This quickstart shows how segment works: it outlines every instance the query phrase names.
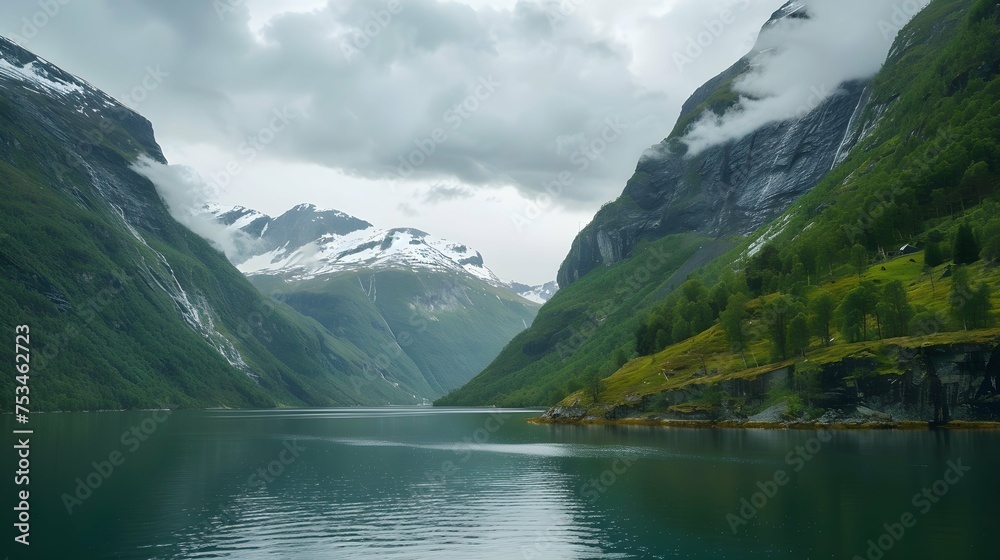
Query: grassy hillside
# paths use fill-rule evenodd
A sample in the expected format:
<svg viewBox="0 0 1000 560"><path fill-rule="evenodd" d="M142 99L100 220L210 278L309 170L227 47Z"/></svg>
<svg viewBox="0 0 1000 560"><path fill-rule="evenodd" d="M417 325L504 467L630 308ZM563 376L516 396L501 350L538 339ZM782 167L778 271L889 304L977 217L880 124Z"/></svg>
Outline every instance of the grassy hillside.
<svg viewBox="0 0 1000 560"><path fill-rule="evenodd" d="M835 325L832 330L833 342L826 346L821 338L812 335L802 353L784 360L772 360L770 335L767 331L766 307L780 296L772 294L748 301L746 366L741 353L733 351L723 325L717 324L693 337L654 354L633 359L602 383L597 401L589 388L570 395L559 404L566 406L592 406L633 401L639 397L694 386L707 386L733 379L750 379L791 365L809 362L816 365L825 365L850 359L879 358L890 347L917 348L963 342L989 343L1000 339L1000 329L994 326L966 331L951 314L949 298L952 288L952 277L943 277L949 265L940 265L929 272L923 268L924 254L900 256L883 264L869 267L861 277L850 275L810 288L808 296L827 293L839 301L864 281L883 286L894 281L903 282L909 303L922 318L914 322L914 329L906 336L851 342ZM969 272L977 281L993 285L1000 281L1000 268L978 263L969 267ZM891 375L900 373L896 363L886 361L876 374ZM991 296L992 309L1000 309L1000 292ZM710 406L714 403L705 402L689 404Z"/></svg>

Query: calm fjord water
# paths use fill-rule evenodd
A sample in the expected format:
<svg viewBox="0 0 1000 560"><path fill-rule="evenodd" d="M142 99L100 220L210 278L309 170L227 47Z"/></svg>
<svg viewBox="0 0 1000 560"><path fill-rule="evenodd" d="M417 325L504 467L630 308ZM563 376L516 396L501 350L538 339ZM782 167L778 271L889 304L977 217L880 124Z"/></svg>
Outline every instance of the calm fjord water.
<svg viewBox="0 0 1000 560"><path fill-rule="evenodd" d="M631 427L538 426L523 421L538 412L521 411L388 408L374 409L176 412L153 419L154 412L49 414L32 416L30 553L6 544L12 558L156 558L577 559L618 558L845 559L869 557L870 540L891 546L884 560L922 558L983 559L1000 557L994 542L1000 484L1000 434L981 432L820 432L658 429ZM10 519L14 497L8 480L4 505ZM4 453L5 472L15 471L11 453ZM785 485L771 484L778 472L788 477ZM900 524L903 514L912 514L913 527ZM5 415L3 425L9 435L13 419ZM913 497L927 487L931 497ZM949 472L949 462L964 473Z"/></svg>

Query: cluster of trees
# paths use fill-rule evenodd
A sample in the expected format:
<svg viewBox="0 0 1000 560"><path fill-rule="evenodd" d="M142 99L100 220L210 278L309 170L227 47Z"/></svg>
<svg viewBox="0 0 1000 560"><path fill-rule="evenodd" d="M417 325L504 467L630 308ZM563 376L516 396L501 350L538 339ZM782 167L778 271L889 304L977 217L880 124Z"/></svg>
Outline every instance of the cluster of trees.
<svg viewBox="0 0 1000 560"><path fill-rule="evenodd" d="M868 340L873 334L877 339L905 336L910 333L910 322L913 317L913 310L909 303L905 287L900 281L892 281L880 289L873 282L867 281L847 293L836 309L839 330L848 341L853 342Z"/></svg>
<svg viewBox="0 0 1000 560"><path fill-rule="evenodd" d="M1000 264L1000 204L990 201L985 203L978 209L977 217L988 216L996 216L988 219L982 219L982 227L977 231L968 221L960 224L950 244L944 244L945 236L940 232L935 230L928 233L925 245L925 264L932 268L951 260L957 265L971 264L983 260L992 265Z"/></svg>
<svg viewBox="0 0 1000 560"><path fill-rule="evenodd" d="M983 205L982 214L987 217L982 220L982 226L978 235L973 234L971 241L975 243L974 248L979 248L979 254L984 260L993 265L1000 264L1000 204L990 202Z"/></svg>
<svg viewBox="0 0 1000 560"><path fill-rule="evenodd" d="M640 324L635 334L636 351L640 356L654 354L671 345L679 343L711 327L728 304L730 297L730 289L725 282L720 282L710 292L700 279L695 278L687 281L681 287L670 294L663 302L653 309L646 321Z"/></svg>
<svg viewBox="0 0 1000 560"><path fill-rule="evenodd" d="M924 307L911 304L904 284L899 279L880 284L873 281L863 281L839 298L822 289L801 289L801 274L808 276L806 265L799 254L791 263L785 263L779 251L772 247L765 247L740 274L730 274L709 290L699 279L691 279L663 302L636 331L636 347L640 355L653 354L684 340L718 323L725 333L731 349L742 356L745 366L749 367L746 353L754 342L769 341L771 361L783 361L797 355L803 356L815 337L824 346L832 345L836 333L847 343L898 337L926 335L945 330L949 327L947 320ZM984 282L973 286L965 263L979 259L980 249L977 237L969 226L961 225L955 235L951 248L955 264L952 270L952 285L948 300L954 327L969 330L990 326L990 286ZM870 261L863 247L856 245L848 253L859 276L867 270ZM769 284L792 287L788 294L779 292L772 297L761 297ZM753 361L759 365L758 356L752 355Z"/></svg>
<svg viewBox="0 0 1000 560"><path fill-rule="evenodd" d="M991 303L991 289L987 283L980 283L977 287L973 288L967 269L963 267L957 267L953 273L952 284L949 296L949 304L953 318L966 330L985 328L990 326L991 320L990 312L992 308Z"/></svg>
<svg viewBox="0 0 1000 560"><path fill-rule="evenodd" d="M803 356L813 344L827 346L836 342L856 342L905 336L920 336L953 329L976 329L990 326L990 287L972 282L964 265L983 260L1000 264L1000 204L986 200L965 223L939 226L919 237L925 249L924 269L933 283L943 272L935 267L949 261L954 262L951 292L937 294L948 299L951 316L941 315L911 302L904 283L864 281L865 272L884 255L879 251L870 251L861 243L848 244L842 239L821 240L818 246L801 244L769 244L744 262L744 269L737 273L726 267L721 273L691 278L651 309L650 313L633 331L635 353L626 350L628 345L605 351L606 362L590 365L561 384L555 382L546 387L546 402L554 402L566 394L583 389L596 403L603 391L602 379L611 375L634 355L649 356L684 341L719 323L733 351L741 356L746 367ZM861 276L863 281L845 294L834 295L818 286L843 276ZM751 346L765 340L770 348L769 356L751 353ZM718 278L717 283L705 285L705 278ZM996 214L994 222L982 217Z"/></svg>
<svg viewBox="0 0 1000 560"><path fill-rule="evenodd" d="M683 341L711 327L719 317L721 312L727 306L731 290L727 282L723 281L710 290L698 279L691 279L669 295L650 315L648 320L640 325L636 333L636 348L639 355L653 354L669 346Z"/></svg>
<svg viewBox="0 0 1000 560"><path fill-rule="evenodd" d="M742 354L746 363L745 352L754 340L765 339L770 341L772 361L783 361L795 355L803 355L815 336L826 347L833 342L835 326L850 342L909 335L914 312L908 300L905 288L900 281L886 283L881 289L874 282L864 282L849 292L839 301L826 291L819 291L807 299L784 294L777 296L762 306L756 319L760 326L755 332L750 328L754 318L747 306L748 300L744 294L734 294L722 315L720 323L733 350Z"/></svg>

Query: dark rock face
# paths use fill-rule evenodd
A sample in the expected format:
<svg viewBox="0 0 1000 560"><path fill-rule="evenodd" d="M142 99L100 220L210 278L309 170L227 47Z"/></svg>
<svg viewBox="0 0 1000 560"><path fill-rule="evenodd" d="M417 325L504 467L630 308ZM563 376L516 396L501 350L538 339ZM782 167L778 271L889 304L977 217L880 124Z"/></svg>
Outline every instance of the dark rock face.
<svg viewBox="0 0 1000 560"><path fill-rule="evenodd" d="M74 197L81 206L92 209L102 206L100 202L72 185L69 176L83 177L117 212L132 217L132 225L158 232L168 230L173 220L160 207L160 199L149 181L139 181L122 154L140 154L160 163L166 163L148 120L103 92L7 39L0 36L0 94L6 107L4 118L25 130L35 127L54 143L52 149L45 152L45 181L54 188L64 189ZM0 158L16 166L25 149L17 141L0 141Z"/></svg>
<svg viewBox="0 0 1000 560"><path fill-rule="evenodd" d="M145 118L84 81L41 58L5 37L0 37L0 59L23 73L37 76L40 81L34 85L18 80L8 81L0 86L9 97L23 109L29 109L27 103L39 103L38 98L30 94L41 92L49 96L49 101L73 106L79 109L85 108L90 117L86 122L91 123L86 139L96 145L105 140L120 147L131 141L136 141L150 158L165 164L161 150L154 137L152 126ZM77 126L77 122L67 122L53 111L38 111L38 107L31 107L40 124L57 132L65 132L65 126ZM125 131L129 136L123 137L104 124L97 126L91 124L100 119L106 120ZM29 98L25 99L17 94L27 91ZM89 154L80 154L82 160ZM61 134L62 139L70 134Z"/></svg>
<svg viewBox="0 0 1000 560"><path fill-rule="evenodd" d="M566 421L579 420L583 419L587 413L587 409L578 407L553 407L544 413L541 417L550 420L562 420Z"/></svg>
<svg viewBox="0 0 1000 560"><path fill-rule="evenodd" d="M320 210L310 204L303 204L293 208L271 221L261 237L265 250L273 250L284 246L295 248L308 244L326 235L343 235L371 227L370 223L334 210Z"/></svg>
<svg viewBox="0 0 1000 560"><path fill-rule="evenodd" d="M675 130L671 136L642 156L620 199L602 209L588 227L577 237L556 278L560 287L566 287L601 265L610 266L629 256L638 242L678 233L692 233L709 237L747 235L776 217L816 184L864 137L858 117L868 103L868 80L838 84L815 84L816 99L832 92L824 101L802 107L787 120L766 124L745 137L707 148L696 155L688 154L688 147L679 137L685 130ZM680 123L690 124L703 110L721 114L729 108L723 100L732 96L731 84L741 75L751 70L751 58L762 51L755 50L695 91L682 107ZM809 18L808 10L801 2L789 1L773 14L763 31L785 18Z"/></svg>
<svg viewBox="0 0 1000 560"><path fill-rule="evenodd" d="M559 286L565 287L601 265L611 265L627 257L640 240L659 238L669 234L689 232L711 237L749 234L787 209L791 203L818 183L850 149L855 134L848 134L865 99L866 81L842 84L833 95L800 118L768 124L742 139L711 147L695 156L685 156L686 147L678 140L667 140L646 153L641 159L620 200L604 208L577 238L558 275ZM706 89L718 83L715 79L695 94L685 107L689 112L708 96ZM740 71L741 65L736 65L723 75Z"/></svg>

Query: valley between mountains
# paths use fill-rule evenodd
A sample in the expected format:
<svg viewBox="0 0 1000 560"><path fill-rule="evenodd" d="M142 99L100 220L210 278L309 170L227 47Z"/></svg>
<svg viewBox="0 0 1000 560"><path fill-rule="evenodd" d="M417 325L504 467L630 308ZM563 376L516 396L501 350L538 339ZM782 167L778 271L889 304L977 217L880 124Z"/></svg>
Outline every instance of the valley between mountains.
<svg viewBox="0 0 1000 560"><path fill-rule="evenodd" d="M169 167L148 120L85 81L9 40L0 38L0 178L5 190L0 237L0 324L11 329L29 315L34 322L39 410L394 405L549 407L549 421L750 422L892 424L903 422L994 421L1000 419L1000 333L996 317L1000 255L1000 6L992 0L935 0L886 30L886 59L874 74L829 84L798 112L765 118L735 135L717 138L727 126L756 114L761 101L746 85L792 50L787 33L809 25L815 14L803 2L788 2L772 15L748 53L694 92L662 141L641 154L619 197L603 206L573 241L553 283L531 286L499 278L488 266L490 258L460 240L445 240L416 228L381 226L307 201L273 217L246 207L210 204L190 212L169 206L162 182ZM2 378L0 388L13 390L13 380Z"/></svg>

